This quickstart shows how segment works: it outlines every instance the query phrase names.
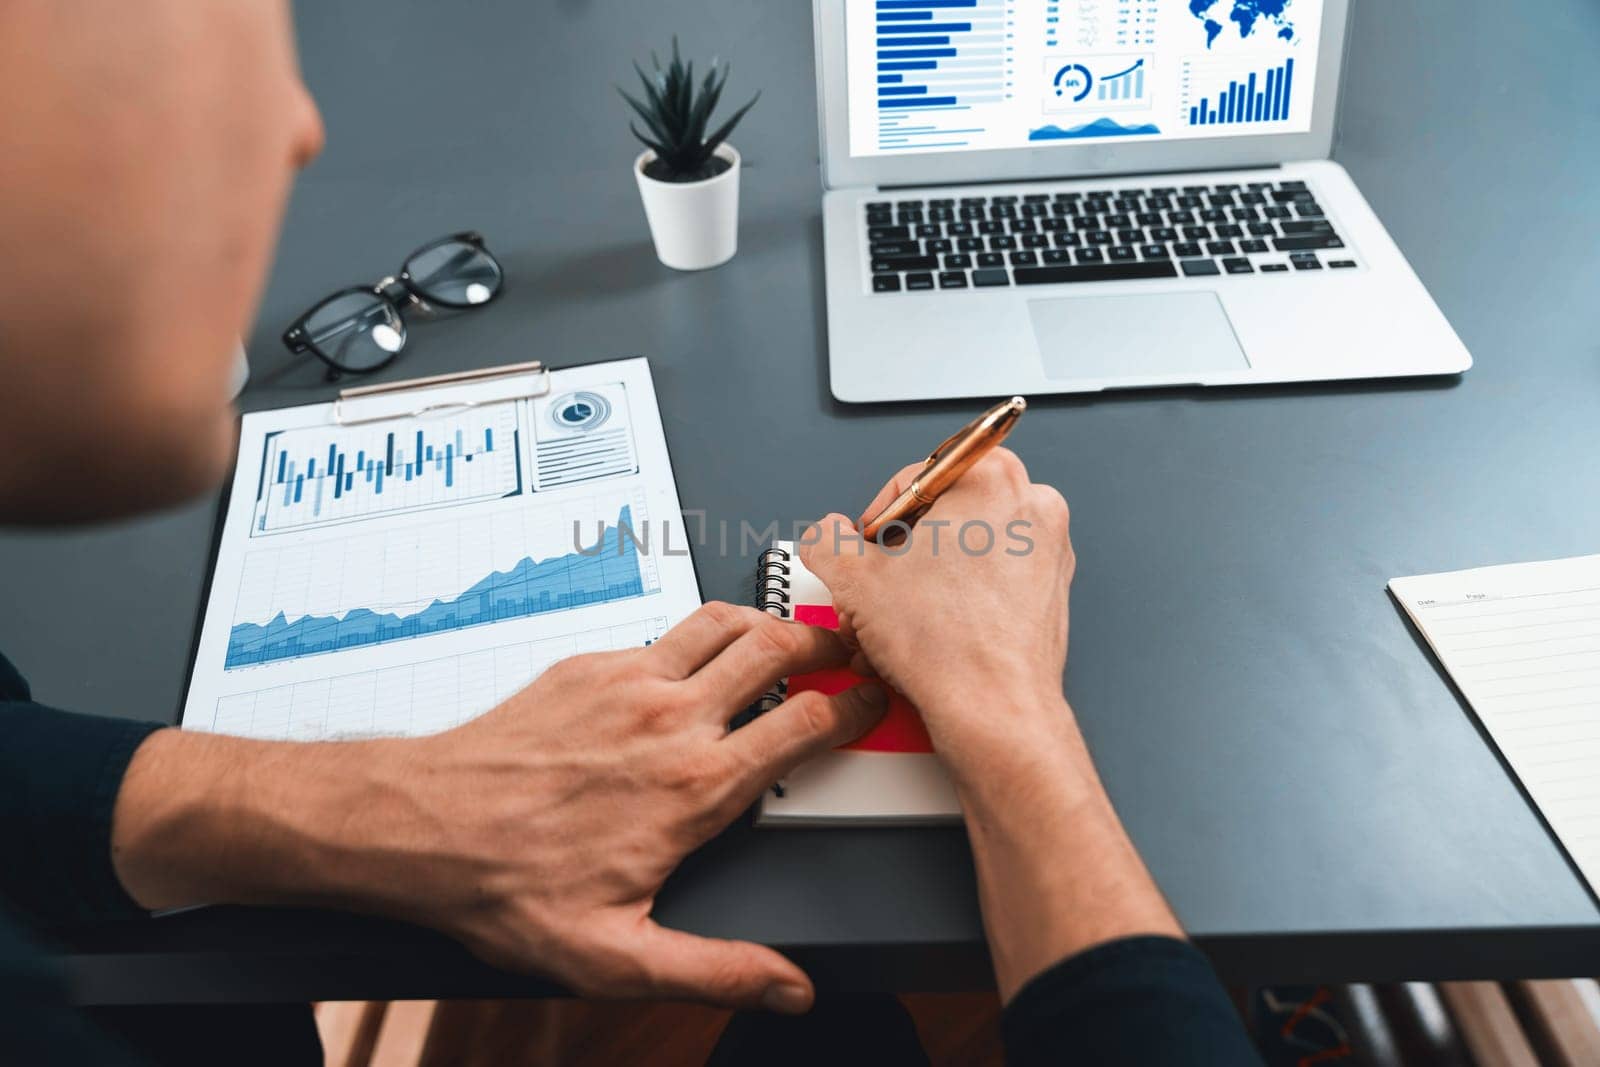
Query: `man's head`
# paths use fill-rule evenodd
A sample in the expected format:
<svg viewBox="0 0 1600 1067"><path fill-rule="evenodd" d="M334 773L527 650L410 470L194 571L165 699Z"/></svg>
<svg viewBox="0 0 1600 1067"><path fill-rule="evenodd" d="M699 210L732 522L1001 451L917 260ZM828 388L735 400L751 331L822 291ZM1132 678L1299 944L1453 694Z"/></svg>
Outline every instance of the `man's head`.
<svg viewBox="0 0 1600 1067"><path fill-rule="evenodd" d="M216 483L230 459L233 412L227 395L234 346L253 319L294 173L321 148L321 121L299 76L287 0L144 0L137 4L104 4L75 0L0 0L0 203L0 521L47 521L115 515L180 500Z"/></svg>

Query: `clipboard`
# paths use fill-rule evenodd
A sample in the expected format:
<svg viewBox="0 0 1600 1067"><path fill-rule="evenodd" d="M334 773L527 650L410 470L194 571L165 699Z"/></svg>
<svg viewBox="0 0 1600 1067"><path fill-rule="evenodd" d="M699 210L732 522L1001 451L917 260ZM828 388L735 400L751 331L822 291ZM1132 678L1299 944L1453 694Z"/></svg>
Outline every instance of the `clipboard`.
<svg viewBox="0 0 1600 1067"><path fill-rule="evenodd" d="M534 361L346 389L322 402L245 414L180 720L184 728L268 739L308 741L419 735L454 727L508 698L551 664L572 654L643 647L699 607L701 599L649 363L636 357L554 368ZM664 544L669 523L676 552Z"/></svg>
<svg viewBox="0 0 1600 1067"><path fill-rule="evenodd" d="M550 369L540 360L350 388L341 390L333 406L333 422L341 426L353 426L401 418L415 418L461 410L491 403L546 396L551 390ZM416 396L420 391L434 394L423 399Z"/></svg>

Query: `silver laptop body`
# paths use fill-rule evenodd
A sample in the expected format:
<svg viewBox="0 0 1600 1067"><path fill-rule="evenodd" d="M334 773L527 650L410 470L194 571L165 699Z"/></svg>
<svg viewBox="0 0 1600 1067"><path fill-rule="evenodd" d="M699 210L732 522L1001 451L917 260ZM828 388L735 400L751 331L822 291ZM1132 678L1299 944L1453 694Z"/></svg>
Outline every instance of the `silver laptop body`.
<svg viewBox="0 0 1600 1067"><path fill-rule="evenodd" d="M1349 0L851 0L814 0L831 391L841 401L860 402L1450 374L1468 369L1470 356L1344 169L1331 160Z"/></svg>

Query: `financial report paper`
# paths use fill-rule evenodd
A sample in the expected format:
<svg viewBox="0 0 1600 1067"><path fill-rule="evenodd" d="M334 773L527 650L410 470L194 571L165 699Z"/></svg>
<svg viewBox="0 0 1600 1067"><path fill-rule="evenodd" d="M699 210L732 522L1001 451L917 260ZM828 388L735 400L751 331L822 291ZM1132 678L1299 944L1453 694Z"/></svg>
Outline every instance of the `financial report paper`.
<svg viewBox="0 0 1600 1067"><path fill-rule="evenodd" d="M536 396L493 381L401 393L403 415L354 422L349 401L341 424L332 403L253 413L242 418L239 456L182 721L185 728L260 738L310 740L419 735L441 731L480 715L527 685L550 665L574 654L645 646L700 605L699 593L648 363L638 358L552 371Z"/></svg>

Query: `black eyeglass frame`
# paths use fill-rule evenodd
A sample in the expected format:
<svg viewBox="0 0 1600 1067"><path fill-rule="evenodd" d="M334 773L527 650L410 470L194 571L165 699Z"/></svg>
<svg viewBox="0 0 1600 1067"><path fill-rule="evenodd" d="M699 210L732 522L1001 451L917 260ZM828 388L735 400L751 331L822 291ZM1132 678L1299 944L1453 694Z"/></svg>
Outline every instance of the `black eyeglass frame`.
<svg viewBox="0 0 1600 1067"><path fill-rule="evenodd" d="M329 368L329 379L334 380L345 374L367 374L387 367L404 349L408 334L405 330L404 309L409 306L429 315L438 306L456 311L480 308L498 299L504 289L504 267L486 246L484 237L478 231L465 231L436 239L415 249L405 257L398 275L388 276L369 286L352 286L335 291L318 302L292 322L282 335L283 344L294 354L312 353ZM402 342L387 358L369 367L353 368L343 365L325 354L309 339L307 324L316 313L332 301L351 294L374 296L388 304L402 328ZM493 262L500 275L500 282L486 300L475 303L451 301L429 296L420 291L406 266L430 251L451 243L470 244Z"/></svg>

